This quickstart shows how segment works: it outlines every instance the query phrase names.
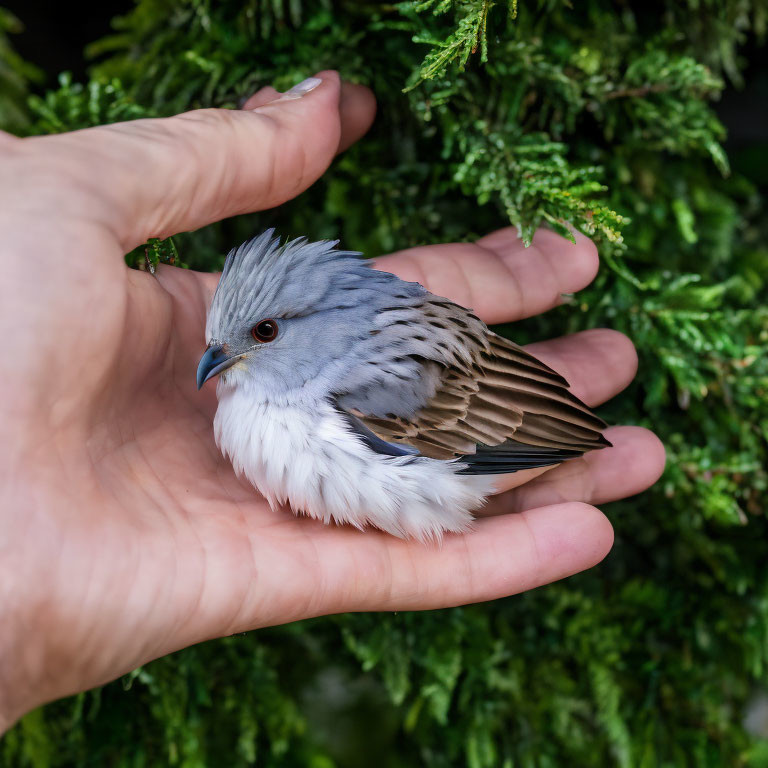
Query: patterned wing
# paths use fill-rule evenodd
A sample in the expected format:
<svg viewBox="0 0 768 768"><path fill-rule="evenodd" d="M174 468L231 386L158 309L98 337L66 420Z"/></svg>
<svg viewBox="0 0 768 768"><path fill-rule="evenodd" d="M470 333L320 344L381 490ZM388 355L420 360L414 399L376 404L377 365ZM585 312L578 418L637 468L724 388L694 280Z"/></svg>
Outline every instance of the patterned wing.
<svg viewBox="0 0 768 768"><path fill-rule="evenodd" d="M379 378L365 384L364 392L348 391L340 401L340 406L386 443L410 446L422 455L437 459L460 459L472 474L509 472L524 468L550 465L611 444L601 435L606 424L571 392L564 378L516 345L490 331L473 313L447 300L428 295L414 305L385 308L379 315L374 355ZM387 401L388 410L385 414L375 407L379 397ZM414 406L414 392L421 395L421 402Z"/></svg>

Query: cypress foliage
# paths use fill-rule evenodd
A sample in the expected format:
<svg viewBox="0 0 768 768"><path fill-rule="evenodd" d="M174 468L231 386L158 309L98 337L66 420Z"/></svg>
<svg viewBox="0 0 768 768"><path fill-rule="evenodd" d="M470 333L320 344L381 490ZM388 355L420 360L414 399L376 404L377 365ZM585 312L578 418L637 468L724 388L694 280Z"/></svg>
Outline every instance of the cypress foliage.
<svg viewBox="0 0 768 768"><path fill-rule="evenodd" d="M341 238L345 246L373 255L415 244L466 239L511 222L526 241L543 224L566 235L572 226L597 240L604 265L595 284L558 310L508 329L521 342L603 325L628 333L640 351L641 371L631 388L601 411L608 421L648 425L662 437L670 455L664 479L650 492L607 508L617 530L616 547L602 566L564 582L491 604L422 614L354 615L320 619L211 642L154 662L112 685L32 712L0 744L0 766L117 765L358 767L371 765L491 768L519 766L767 766L768 733L748 732L744 719L750 702L768 687L768 503L768 254L765 215L757 189L743 174L731 173L713 103L727 82L738 85L744 65L739 46L764 32L768 11L766 0L667 0L652 4L590 0L574 5L558 0L430 0L398 3L315 0L138 0L134 11L114 22L115 34L92 45L92 81L82 86L62 77L60 87L30 101L31 127L0 114L11 129L47 133L144 115L165 115L197 106L231 107L264 83L283 89L328 66L375 89L380 113L372 134L338 160L325 177L294 203L173 238L181 261L198 269L218 269L228 248L268 224L286 235ZM156 259L174 250L154 243Z"/></svg>
<svg viewBox="0 0 768 768"><path fill-rule="evenodd" d="M31 122L26 107L26 99L28 92L28 82L39 81L42 74L37 68L25 61L16 53L11 44L10 35L17 34L23 31L23 26L20 20L5 8L0 7L0 128L7 131L18 132L26 130Z"/></svg>

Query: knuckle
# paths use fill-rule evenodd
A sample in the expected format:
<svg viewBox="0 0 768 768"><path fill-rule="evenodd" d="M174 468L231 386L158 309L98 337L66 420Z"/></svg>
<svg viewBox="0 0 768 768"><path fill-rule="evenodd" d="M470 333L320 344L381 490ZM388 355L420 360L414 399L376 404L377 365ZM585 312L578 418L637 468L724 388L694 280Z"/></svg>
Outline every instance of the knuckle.
<svg viewBox="0 0 768 768"><path fill-rule="evenodd" d="M251 148L257 147L261 157L271 157L271 148L278 129L276 121L270 116L236 110L218 109L200 109L157 122L162 123L161 150L166 157L170 151L175 159L174 166L179 174L177 178L179 194L185 199L197 196L200 185L191 182L203 176L212 182L208 187L228 191L228 195L219 195L214 203L221 208L223 213L231 208L230 197L241 192L238 177L244 174L251 159Z"/></svg>

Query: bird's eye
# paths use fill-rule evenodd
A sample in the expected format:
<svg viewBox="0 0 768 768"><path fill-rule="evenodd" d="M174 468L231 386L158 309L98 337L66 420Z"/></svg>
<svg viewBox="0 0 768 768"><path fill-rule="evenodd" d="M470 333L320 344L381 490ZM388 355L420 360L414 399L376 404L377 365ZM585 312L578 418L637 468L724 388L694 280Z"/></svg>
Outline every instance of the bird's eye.
<svg viewBox="0 0 768 768"><path fill-rule="evenodd" d="M266 319L261 321L251 329L251 334L256 341L262 343L266 343L275 339L278 334L278 326L275 320L270 319Z"/></svg>

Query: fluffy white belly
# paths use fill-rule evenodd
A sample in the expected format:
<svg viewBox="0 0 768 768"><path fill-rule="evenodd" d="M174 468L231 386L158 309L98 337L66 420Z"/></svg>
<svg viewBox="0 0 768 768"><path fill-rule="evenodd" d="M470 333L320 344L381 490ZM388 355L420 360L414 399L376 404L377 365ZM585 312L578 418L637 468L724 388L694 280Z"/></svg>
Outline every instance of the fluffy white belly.
<svg viewBox="0 0 768 768"><path fill-rule="evenodd" d="M377 454L349 429L341 416L325 401L314 405L261 403L238 387L220 387L214 428L217 445L231 461L236 472L243 475L262 493L272 506L289 503L293 510L327 522L348 523L360 528L374 526L397 536L436 540L445 531L465 531L472 522L471 511L481 506L493 483L492 478L457 474L460 464L419 457L393 457Z"/></svg>

